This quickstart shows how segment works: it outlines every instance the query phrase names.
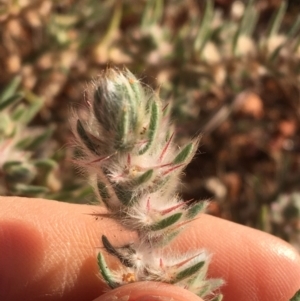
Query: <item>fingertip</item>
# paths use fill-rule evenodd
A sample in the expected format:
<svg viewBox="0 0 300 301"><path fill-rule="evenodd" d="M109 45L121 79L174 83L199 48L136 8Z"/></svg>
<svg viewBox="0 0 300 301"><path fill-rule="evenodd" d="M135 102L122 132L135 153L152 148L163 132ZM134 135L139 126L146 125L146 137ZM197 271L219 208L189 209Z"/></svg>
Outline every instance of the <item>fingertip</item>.
<svg viewBox="0 0 300 301"><path fill-rule="evenodd" d="M210 266L209 273L210 277L222 278L228 283L221 288L225 300L242 300L246 301L259 300L263 301L270 300L288 300L300 286L300 258L298 253L291 245L272 235L247 227L235 224L225 220L216 218L211 216L204 215L196 221L186 234L179 238L177 242L177 246L182 252L193 249L204 247L213 254ZM216 236L211 234L216 232ZM174 250L176 246L172 246Z"/></svg>
<svg viewBox="0 0 300 301"><path fill-rule="evenodd" d="M98 298L93 301L113 301L117 300L122 301L170 301L168 300L177 301L187 301L185 300L194 301L204 301L194 294L182 288L167 284L163 283L153 282L138 282L122 286L116 289L110 291Z"/></svg>

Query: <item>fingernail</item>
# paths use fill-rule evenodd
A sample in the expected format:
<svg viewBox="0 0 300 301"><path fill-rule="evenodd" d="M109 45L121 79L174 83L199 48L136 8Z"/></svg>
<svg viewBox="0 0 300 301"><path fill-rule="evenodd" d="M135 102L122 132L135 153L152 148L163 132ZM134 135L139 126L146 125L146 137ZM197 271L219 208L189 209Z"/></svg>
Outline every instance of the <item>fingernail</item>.
<svg viewBox="0 0 300 301"><path fill-rule="evenodd" d="M123 296L118 296L114 295L116 296L106 296L101 298L101 301L170 301L170 298L161 296L152 296L146 295L135 298L130 297L129 295ZM99 301L99 299L98 298L93 301Z"/></svg>
<svg viewBox="0 0 300 301"><path fill-rule="evenodd" d="M134 300L131 301L170 301L175 299L167 297L159 296L143 296L138 298Z"/></svg>
<svg viewBox="0 0 300 301"><path fill-rule="evenodd" d="M189 300L198 301L203 300L198 297L192 293L182 288L173 286L173 285L156 282L138 282L125 285L110 291L96 299L93 301L177 301L183 301Z"/></svg>
<svg viewBox="0 0 300 301"><path fill-rule="evenodd" d="M103 296L92 301L101 301L99 300L104 301L128 301L130 300L130 296L128 295L120 296L114 295L111 295L107 296Z"/></svg>

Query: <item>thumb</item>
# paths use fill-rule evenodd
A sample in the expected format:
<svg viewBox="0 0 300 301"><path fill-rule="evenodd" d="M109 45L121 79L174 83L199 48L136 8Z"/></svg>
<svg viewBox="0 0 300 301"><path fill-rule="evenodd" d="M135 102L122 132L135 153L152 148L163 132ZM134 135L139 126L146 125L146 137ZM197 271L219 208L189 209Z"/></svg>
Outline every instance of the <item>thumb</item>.
<svg viewBox="0 0 300 301"><path fill-rule="evenodd" d="M198 297L194 294L182 288L172 285L163 283L155 282L137 282L126 285L120 287L116 289L110 291L96 299L93 301L114 301L118 300L131 301L185 301L187 300L192 301L204 301Z"/></svg>

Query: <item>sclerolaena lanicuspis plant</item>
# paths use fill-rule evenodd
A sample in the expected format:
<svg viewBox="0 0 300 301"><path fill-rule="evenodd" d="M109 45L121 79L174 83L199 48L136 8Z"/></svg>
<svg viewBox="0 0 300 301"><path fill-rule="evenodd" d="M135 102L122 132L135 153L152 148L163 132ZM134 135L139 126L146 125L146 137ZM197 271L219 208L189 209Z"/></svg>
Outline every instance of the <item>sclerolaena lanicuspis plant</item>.
<svg viewBox="0 0 300 301"><path fill-rule="evenodd" d="M149 280L174 284L190 290L205 300L222 300L222 295L218 293L218 289L223 283L223 279L207 279L206 275L210 258L209 254L203 249L183 254L166 254L163 250L197 215L205 209L206 202L195 203L183 202L175 192L181 172L192 159L197 149L199 139L194 139L179 150L173 142L174 130L169 119L170 107L163 105L157 93L146 87L127 69L121 71L114 68L108 68L92 84L86 95L84 110L75 112L73 118L73 131L80 148L78 164L84 167L94 184L95 191L101 202L107 209L111 217L128 229L138 233L138 241L125 246L112 246L109 237L102 236L104 251L99 252L97 259L101 275L106 283L113 288L132 282ZM105 259L105 253L110 253L120 260L121 266L119 270L111 270Z"/></svg>

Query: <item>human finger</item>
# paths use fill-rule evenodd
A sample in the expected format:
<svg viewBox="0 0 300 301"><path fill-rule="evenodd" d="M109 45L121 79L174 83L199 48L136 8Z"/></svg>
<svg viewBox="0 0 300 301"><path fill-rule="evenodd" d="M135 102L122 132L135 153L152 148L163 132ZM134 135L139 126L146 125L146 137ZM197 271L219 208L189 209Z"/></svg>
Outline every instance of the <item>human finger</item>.
<svg viewBox="0 0 300 301"><path fill-rule="evenodd" d="M119 287L119 288L112 290L96 299L93 301L107 301L120 300L133 301L188 301L204 301L192 293L182 288L167 284L155 282L146 282L141 282L133 283Z"/></svg>
<svg viewBox="0 0 300 301"><path fill-rule="evenodd" d="M79 205L36 199L12 198L2 198L0 202L0 280L0 295L5 294L1 300L71 300L75 301L92 300L104 293L107 288L100 278L95 258L97 247L101 247L99 237L103 234L109 237L113 244L121 246L135 239L135 235L125 230L109 218L100 217L97 219L90 214L104 212L100 207L83 205ZM286 301L300 285L300 263L299 256L289 245L270 235L245 227L209 216L201 215L198 219L191 223L176 242L170 246L172 251L179 252L204 247L213 253L209 274L214 277L223 277L227 283L222 290L224 294L224 300L267 300L281 300ZM119 263L108 255L108 262L113 268L117 268Z"/></svg>

